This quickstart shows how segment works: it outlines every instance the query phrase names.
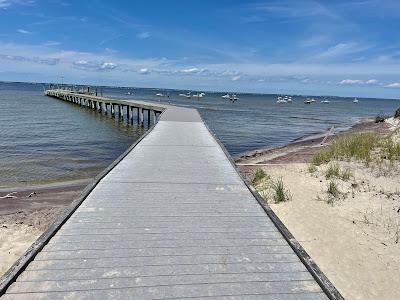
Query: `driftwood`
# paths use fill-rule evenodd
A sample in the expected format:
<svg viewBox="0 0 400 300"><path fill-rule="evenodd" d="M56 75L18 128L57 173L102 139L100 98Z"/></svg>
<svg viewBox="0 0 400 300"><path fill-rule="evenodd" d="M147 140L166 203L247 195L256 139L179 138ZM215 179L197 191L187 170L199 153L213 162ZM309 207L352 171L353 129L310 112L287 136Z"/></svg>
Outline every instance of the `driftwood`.
<svg viewBox="0 0 400 300"><path fill-rule="evenodd" d="M17 193L18 192L12 192L4 196L1 196L0 199L17 198L18 197L13 195Z"/></svg>

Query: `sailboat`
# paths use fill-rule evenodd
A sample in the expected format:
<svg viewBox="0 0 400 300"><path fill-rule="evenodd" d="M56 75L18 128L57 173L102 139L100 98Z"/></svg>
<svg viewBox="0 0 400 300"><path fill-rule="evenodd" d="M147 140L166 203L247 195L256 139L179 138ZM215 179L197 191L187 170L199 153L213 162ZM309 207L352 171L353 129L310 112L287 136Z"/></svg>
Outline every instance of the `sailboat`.
<svg viewBox="0 0 400 300"><path fill-rule="evenodd" d="M353 103L358 103L359 101L356 97L353 101Z"/></svg>

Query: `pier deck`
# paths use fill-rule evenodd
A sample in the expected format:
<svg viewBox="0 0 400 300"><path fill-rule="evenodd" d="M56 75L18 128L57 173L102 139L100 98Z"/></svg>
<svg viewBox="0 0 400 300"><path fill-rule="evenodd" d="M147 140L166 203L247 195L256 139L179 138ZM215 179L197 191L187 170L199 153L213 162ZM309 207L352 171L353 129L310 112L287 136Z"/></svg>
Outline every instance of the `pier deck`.
<svg viewBox="0 0 400 300"><path fill-rule="evenodd" d="M196 110L164 106L165 111L154 128L99 182L82 203L7 289L3 299L107 299L112 298L135 299L171 299L194 298L235 299L327 299L327 296L258 202L239 175L224 151L205 125Z"/></svg>

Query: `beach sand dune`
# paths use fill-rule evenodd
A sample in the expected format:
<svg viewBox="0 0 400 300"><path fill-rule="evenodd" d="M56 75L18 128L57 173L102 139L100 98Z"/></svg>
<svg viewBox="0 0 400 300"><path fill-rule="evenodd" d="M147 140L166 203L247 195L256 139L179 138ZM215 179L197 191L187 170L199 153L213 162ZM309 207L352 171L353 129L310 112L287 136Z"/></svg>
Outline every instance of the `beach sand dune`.
<svg viewBox="0 0 400 300"><path fill-rule="evenodd" d="M320 140L309 140L276 149L271 149L239 160L240 168L249 180L253 179L256 170L262 168L272 181L282 177L286 189L291 193L291 200L275 204L267 184L256 184L257 189L261 192L277 215L346 299L400 299L400 240L400 168L395 168L388 174L378 168L372 168L356 162L336 162L341 168L350 170L352 174L351 180L335 180L341 195L333 202L328 201L327 192L329 180L325 177L328 165L318 167L316 171L310 173L308 163L315 152L326 146L320 146ZM360 126L351 132L372 131L384 134L390 132L387 124L371 124Z"/></svg>

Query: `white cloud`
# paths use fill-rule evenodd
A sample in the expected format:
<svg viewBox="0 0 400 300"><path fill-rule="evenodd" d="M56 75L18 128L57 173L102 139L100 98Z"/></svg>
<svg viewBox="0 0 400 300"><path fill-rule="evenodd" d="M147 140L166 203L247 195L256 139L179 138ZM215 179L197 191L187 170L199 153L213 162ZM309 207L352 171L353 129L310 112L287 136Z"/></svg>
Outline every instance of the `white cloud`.
<svg viewBox="0 0 400 300"><path fill-rule="evenodd" d="M112 70L116 68L117 66L117 64L110 62L105 62L101 64L100 68L104 70Z"/></svg>
<svg viewBox="0 0 400 300"><path fill-rule="evenodd" d="M52 41L48 41L44 43L43 42L43 46L47 46L49 47L53 46L57 46L61 44L60 42Z"/></svg>
<svg viewBox="0 0 400 300"><path fill-rule="evenodd" d="M378 84L378 80L374 79L369 79L371 80L367 80L365 83L365 84L370 85L374 85Z"/></svg>
<svg viewBox="0 0 400 300"><path fill-rule="evenodd" d="M374 79L370 79L365 81L356 79L346 79L339 82L340 85L376 85L378 84L378 80Z"/></svg>
<svg viewBox="0 0 400 300"><path fill-rule="evenodd" d="M395 82L390 84L389 84L384 87L391 88L400 88L400 82Z"/></svg>
<svg viewBox="0 0 400 300"><path fill-rule="evenodd" d="M81 69L89 71L109 71L113 70L117 68L117 64L110 62L89 61L85 60L78 60L73 63L74 66Z"/></svg>
<svg viewBox="0 0 400 300"><path fill-rule="evenodd" d="M179 71L186 74L193 74L198 73L201 71L198 68L194 67L193 68L183 69Z"/></svg>
<svg viewBox="0 0 400 300"><path fill-rule="evenodd" d="M310 0L299 1L293 0L295 1L286 0L288 1L270 1L266 3L253 5L253 10L275 16L279 15L288 18L301 18L308 17L321 16L328 17L336 19L338 16L331 10L327 7L316 1Z"/></svg>
<svg viewBox="0 0 400 300"><path fill-rule="evenodd" d="M30 5L35 3L35 1L33 0L0 0L0 8L7 9L7 8L17 4L21 4Z"/></svg>
<svg viewBox="0 0 400 300"><path fill-rule="evenodd" d="M358 43L350 42L348 43L339 43L327 49L315 57L315 58L320 59L332 59L364 51L370 48L369 46L363 45L359 45Z"/></svg>
<svg viewBox="0 0 400 300"><path fill-rule="evenodd" d="M139 74L145 75L150 74L150 71L146 68L142 68L139 70Z"/></svg>
<svg viewBox="0 0 400 300"><path fill-rule="evenodd" d="M341 85L361 85L365 83L361 80L346 79L341 81L338 83Z"/></svg>
<svg viewBox="0 0 400 300"><path fill-rule="evenodd" d="M16 31L22 34L29 34L33 32L31 32L23 29L19 29Z"/></svg>
<svg viewBox="0 0 400 300"><path fill-rule="evenodd" d="M237 81L241 79L241 77L242 76L238 75L231 78L232 81Z"/></svg>
<svg viewBox="0 0 400 300"><path fill-rule="evenodd" d="M149 32L142 32L138 34L137 33L137 37L140 39L146 39L150 37L151 36Z"/></svg>

